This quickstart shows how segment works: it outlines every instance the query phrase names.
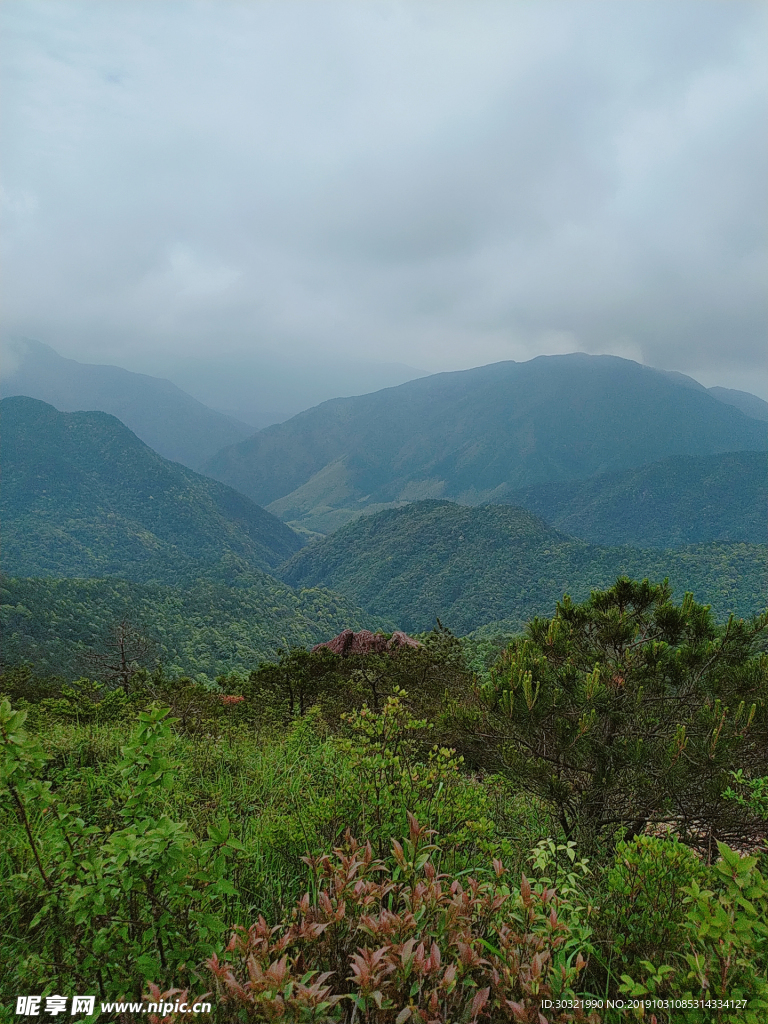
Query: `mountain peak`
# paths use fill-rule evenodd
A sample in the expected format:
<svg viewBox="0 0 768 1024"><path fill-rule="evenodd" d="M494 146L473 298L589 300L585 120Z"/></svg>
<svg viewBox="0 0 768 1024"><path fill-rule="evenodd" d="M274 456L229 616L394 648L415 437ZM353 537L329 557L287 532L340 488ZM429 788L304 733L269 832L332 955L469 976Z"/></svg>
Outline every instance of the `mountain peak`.
<svg viewBox="0 0 768 1024"><path fill-rule="evenodd" d="M252 573L269 572L303 545L297 534L268 512L230 488L158 455L114 416L101 412L61 412L39 400L18 396L2 399L3 485L0 501L3 526L3 570L7 575L118 576L135 580L172 583L201 575L225 581Z"/></svg>
<svg viewBox="0 0 768 1024"><path fill-rule="evenodd" d="M598 473L621 471L673 456L765 449L768 445L764 426L738 409L719 400L691 378L654 369L620 357L579 354L541 356L524 363L508 361L421 378L368 395L327 402L220 452L206 464L206 471L275 511L284 521L324 534L361 513L424 498L442 498L469 504L501 501L518 488L559 481L584 480Z"/></svg>

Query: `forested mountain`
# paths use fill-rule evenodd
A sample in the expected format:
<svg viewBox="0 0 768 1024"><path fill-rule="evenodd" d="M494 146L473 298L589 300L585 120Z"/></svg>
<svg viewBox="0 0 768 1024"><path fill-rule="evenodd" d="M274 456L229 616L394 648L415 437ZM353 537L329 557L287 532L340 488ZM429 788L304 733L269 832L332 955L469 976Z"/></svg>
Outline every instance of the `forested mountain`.
<svg viewBox="0 0 768 1024"><path fill-rule="evenodd" d="M5 575L82 577L115 576L140 582L181 583L203 576L224 581L255 572L271 570L299 549L303 541L289 527L236 491L159 456L114 417L102 412L65 413L32 398L16 397L1 401L3 481L0 504L3 530L2 567Z"/></svg>
<svg viewBox="0 0 768 1024"><path fill-rule="evenodd" d="M364 613L342 597L317 588L295 592L270 576L260 575L246 587L228 587L202 580L187 589L132 583L116 579L5 579L0 586L0 622L3 637L1 660L5 666L33 662L37 673L66 676L101 675L100 664L114 655L115 628L123 623L131 627L126 656L152 669L158 660L169 675L180 674L215 676L232 671L250 672L263 660L275 659L279 647L308 646L326 640L345 628L394 628L385 620Z"/></svg>
<svg viewBox="0 0 768 1024"><path fill-rule="evenodd" d="M676 455L711 455L727 451L762 450L768 446L764 424L716 398L689 377L655 370L615 356L542 356L525 363L504 362L460 372L436 374L364 396L327 402L220 452L207 463L205 471L264 504L283 519L323 533L335 528L364 508L427 498L449 498L469 504L505 500L518 488L556 481L582 480L599 473L622 471Z"/></svg>
<svg viewBox="0 0 768 1024"><path fill-rule="evenodd" d="M768 541L768 458L765 452L736 452L702 457L678 456L620 473L604 474L582 481L543 484L513 492L507 499L510 503L528 509L559 530L597 544L629 544L634 546L664 548L715 541L763 544Z"/></svg>
<svg viewBox="0 0 768 1024"><path fill-rule="evenodd" d="M768 422L768 402L750 393L738 390L721 387L711 387L707 391L720 401L739 409L747 415L764 422Z"/></svg>
<svg viewBox="0 0 768 1024"><path fill-rule="evenodd" d="M393 618L403 630L418 631L431 628L437 618L459 635L501 619L518 628L533 615L545 613L566 592L579 601L593 589L611 585L620 574L661 579L668 576L679 595L688 590L711 605L717 617L753 615L766 605L766 545L738 544L699 545L677 551L640 550L628 547L598 547L555 531L528 511L506 505L462 506L444 501L428 500L356 519L331 536L306 547L283 566L282 578L293 586L330 586L370 613Z"/></svg>
<svg viewBox="0 0 768 1024"><path fill-rule="evenodd" d="M47 345L28 339L17 339L4 343L3 373L0 379L0 397L24 395L46 402L63 411L95 410L110 413L122 421L144 442L165 457L197 470L218 450L248 436L253 429L206 406L167 380L133 372L114 366L81 363L61 356Z"/></svg>

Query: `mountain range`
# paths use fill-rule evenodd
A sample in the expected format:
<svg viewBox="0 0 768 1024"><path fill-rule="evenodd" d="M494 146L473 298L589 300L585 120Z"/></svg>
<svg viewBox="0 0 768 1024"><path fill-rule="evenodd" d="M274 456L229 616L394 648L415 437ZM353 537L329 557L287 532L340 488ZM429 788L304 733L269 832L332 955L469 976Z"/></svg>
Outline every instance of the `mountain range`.
<svg viewBox="0 0 768 1024"><path fill-rule="evenodd" d="M279 565L305 543L294 531L246 497L152 451L115 417L99 412L65 413L32 398L16 397L0 400L3 449L3 482L0 505L3 532L0 613L3 664L35 663L36 671L75 677L89 671L88 655L105 647L115 623L127 619L149 637L153 654L170 672L210 677L233 670L247 672L262 660L275 658L280 647L315 644L346 628L395 628L388 620L366 614L346 599L323 588L294 589L274 576Z"/></svg>
<svg viewBox="0 0 768 1024"><path fill-rule="evenodd" d="M206 463L203 471L237 489L294 526L327 534L360 513L427 498L444 498L467 504L507 501L522 488L551 483L585 480L598 474L620 472L676 456L711 456L730 451L766 451L768 440L765 424L721 399L685 375L655 370L619 357L575 355L540 357L525 363L504 362L461 372L436 374L364 396L329 401L218 452Z"/></svg>
<svg viewBox="0 0 768 1024"><path fill-rule="evenodd" d="M25 396L43 401L62 411L99 411L113 414L159 454L197 470L221 448L245 438L252 433L252 428L206 406L167 380L129 371L116 366L87 364L63 357L50 347L34 340L16 338L3 343L3 373L0 379L0 397Z"/></svg>
<svg viewBox="0 0 768 1024"><path fill-rule="evenodd" d="M213 674L273 656L281 644L318 642L346 626L426 631L438 617L455 632L515 632L534 614L548 614L565 591L577 599L625 574L670 581L711 605L718 617L752 614L766 605L766 429L758 399L738 392L719 397L682 375L662 373L613 357L570 356L503 364L418 380L359 398L330 401L219 452L207 465L252 494L163 458L117 418L104 412L64 412L33 398L17 396L1 400L4 481L0 501L3 530L3 657L75 668L115 618L134 610L155 628L159 656L182 672ZM331 533L306 544L308 531Z"/></svg>
<svg viewBox="0 0 768 1024"><path fill-rule="evenodd" d="M544 484L512 492L506 501L532 511L558 530L598 544L664 548L717 541L762 544L768 539L768 457L766 453L745 451L706 456L678 456L619 473L602 474L583 481Z"/></svg>

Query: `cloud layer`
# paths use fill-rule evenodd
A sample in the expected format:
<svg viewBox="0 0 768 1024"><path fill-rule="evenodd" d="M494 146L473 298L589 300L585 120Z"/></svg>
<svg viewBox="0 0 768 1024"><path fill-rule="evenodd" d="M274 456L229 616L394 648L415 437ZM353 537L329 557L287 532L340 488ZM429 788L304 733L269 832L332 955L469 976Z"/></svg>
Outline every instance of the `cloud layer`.
<svg viewBox="0 0 768 1024"><path fill-rule="evenodd" d="M153 354L292 353L298 358L385 359L434 371L563 351L614 352L720 384L766 393L766 119L768 67L765 7L753 2L519 2L233 2L5 2L0 13L4 25L2 151L6 328L47 342L69 356L139 365Z"/></svg>

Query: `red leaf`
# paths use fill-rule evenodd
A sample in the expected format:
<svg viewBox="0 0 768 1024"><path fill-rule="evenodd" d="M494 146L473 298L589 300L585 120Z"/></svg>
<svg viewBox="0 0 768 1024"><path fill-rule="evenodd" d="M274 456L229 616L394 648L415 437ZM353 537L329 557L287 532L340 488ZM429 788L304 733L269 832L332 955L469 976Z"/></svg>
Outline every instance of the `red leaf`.
<svg viewBox="0 0 768 1024"><path fill-rule="evenodd" d="M531 901L531 887L525 875L522 873L521 880L521 888L520 886L521 895L524 905L528 906Z"/></svg>
<svg viewBox="0 0 768 1024"><path fill-rule="evenodd" d="M483 1008L488 1000L490 992L490 987L486 987L486 988L479 990L472 1001L471 1010L472 1019L475 1020L480 1012Z"/></svg>

